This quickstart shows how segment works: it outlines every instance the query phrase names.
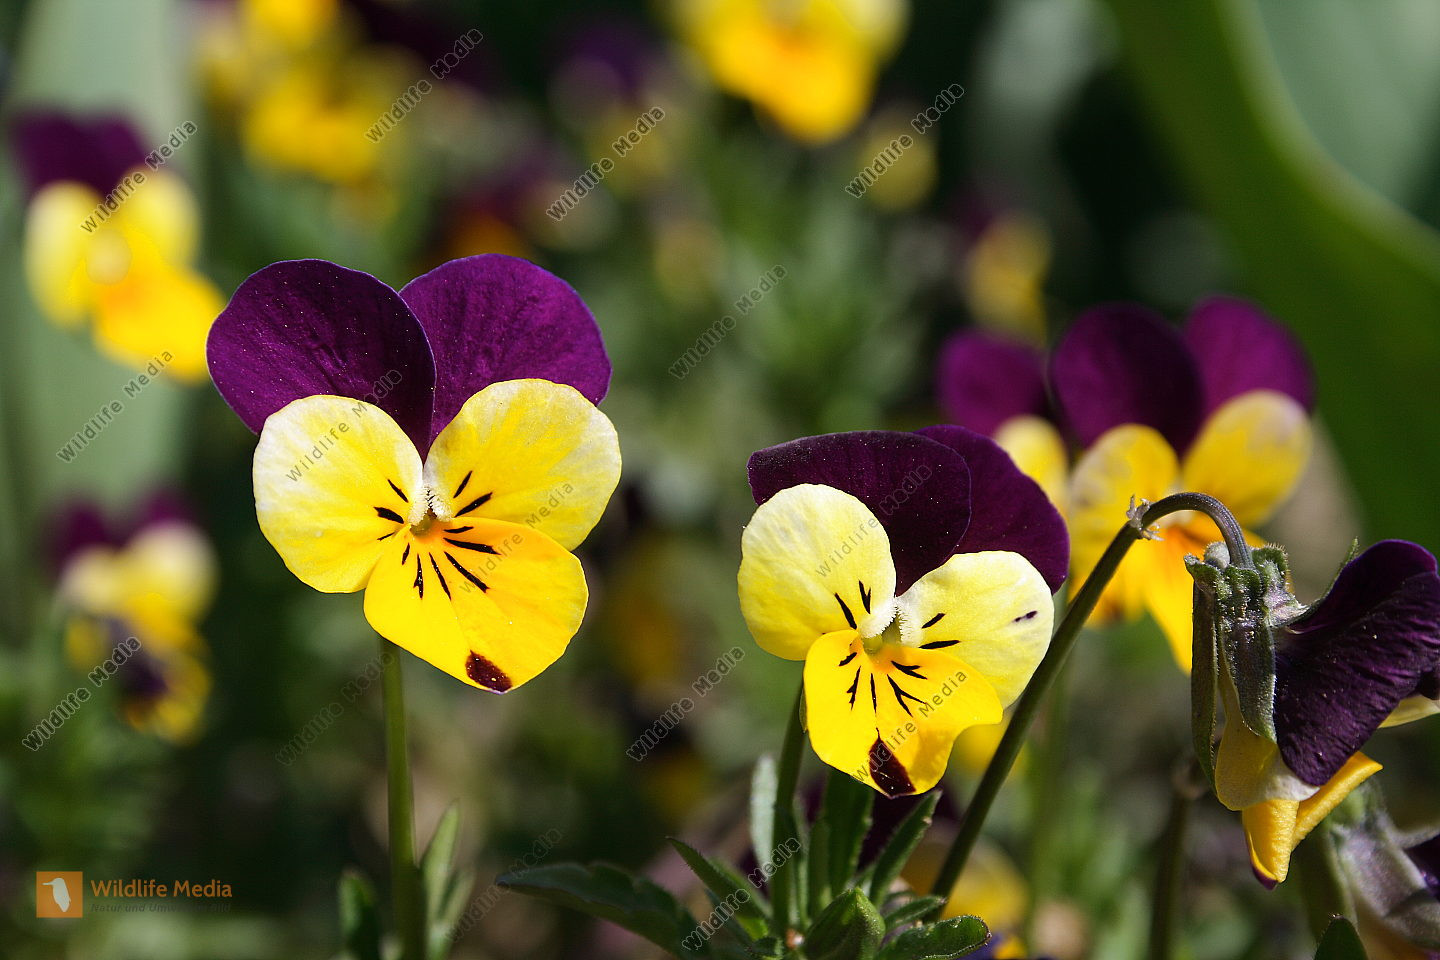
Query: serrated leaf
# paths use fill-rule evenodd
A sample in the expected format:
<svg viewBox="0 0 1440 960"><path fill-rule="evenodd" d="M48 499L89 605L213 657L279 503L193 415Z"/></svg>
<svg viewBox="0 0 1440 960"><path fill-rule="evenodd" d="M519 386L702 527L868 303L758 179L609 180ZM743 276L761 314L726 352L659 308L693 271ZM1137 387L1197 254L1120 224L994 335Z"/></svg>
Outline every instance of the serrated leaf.
<svg viewBox="0 0 1440 960"><path fill-rule="evenodd" d="M767 937L758 941L749 948L748 955L756 960L779 960L784 957L786 948L782 941L774 937Z"/></svg>
<svg viewBox="0 0 1440 960"><path fill-rule="evenodd" d="M1351 922L1344 917L1337 917L1328 926L1315 954L1315 960L1367 960L1367 956L1358 934Z"/></svg>
<svg viewBox="0 0 1440 960"><path fill-rule="evenodd" d="M670 837L666 839L711 893L717 902L729 903L735 911L735 919L750 937L759 937L768 925L768 907L759 891L726 864L716 859L709 858L677 838Z"/></svg>
<svg viewBox="0 0 1440 960"><path fill-rule="evenodd" d="M421 858L420 870L424 894L427 920L433 922L437 918L439 908L449 887L450 871L459 834L460 818L458 804L452 803L440 819L430 842Z"/></svg>
<svg viewBox="0 0 1440 960"><path fill-rule="evenodd" d="M778 775L775 758L770 753L759 757L752 774L749 810L752 848L757 864L763 863L774 854L774 819L775 801L778 785Z"/></svg>
<svg viewBox="0 0 1440 960"><path fill-rule="evenodd" d="M849 885L855 872L865 836L870 829L874 792L870 787L839 771L832 770L828 778L817 824L822 820L828 823L829 886L832 893L840 891Z"/></svg>
<svg viewBox="0 0 1440 960"><path fill-rule="evenodd" d="M536 867L503 875L496 881L501 887L561 905L616 924L683 958L706 956L710 951L693 916L667 891L650 881L610 864L600 863L585 865L571 863ZM685 940L698 938L698 944L687 944Z"/></svg>
<svg viewBox="0 0 1440 960"><path fill-rule="evenodd" d="M886 945L879 955L878 960L949 960L972 952L988 942L990 935L987 926L978 917L964 916L925 925L902 932Z"/></svg>
<svg viewBox="0 0 1440 960"><path fill-rule="evenodd" d="M872 901L883 900L894 880L900 873L930 822L934 809L940 798L939 790L933 790L924 797L896 828L876 859L870 883L869 892Z"/></svg>
<svg viewBox="0 0 1440 960"><path fill-rule="evenodd" d="M354 870L346 869L342 874L339 885L339 908L342 939L342 955L348 960L381 960L381 942L382 932L374 888L365 877Z"/></svg>
<svg viewBox="0 0 1440 960"><path fill-rule="evenodd" d="M944 904L946 898L930 895L907 900L884 914L887 933L893 932L909 924L920 920Z"/></svg>
<svg viewBox="0 0 1440 960"><path fill-rule="evenodd" d="M851 888L832 901L818 917L805 936L805 956L811 960L871 960L875 957L885 932L884 922L874 904L857 889Z"/></svg>

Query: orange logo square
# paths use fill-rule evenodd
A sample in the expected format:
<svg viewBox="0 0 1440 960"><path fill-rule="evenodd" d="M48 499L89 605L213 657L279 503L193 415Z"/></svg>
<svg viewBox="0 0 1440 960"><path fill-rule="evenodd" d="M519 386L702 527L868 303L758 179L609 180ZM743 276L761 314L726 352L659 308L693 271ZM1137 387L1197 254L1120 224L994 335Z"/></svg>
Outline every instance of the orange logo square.
<svg viewBox="0 0 1440 960"><path fill-rule="evenodd" d="M36 917L41 918L80 918L84 913L83 873L78 871L36 871Z"/></svg>

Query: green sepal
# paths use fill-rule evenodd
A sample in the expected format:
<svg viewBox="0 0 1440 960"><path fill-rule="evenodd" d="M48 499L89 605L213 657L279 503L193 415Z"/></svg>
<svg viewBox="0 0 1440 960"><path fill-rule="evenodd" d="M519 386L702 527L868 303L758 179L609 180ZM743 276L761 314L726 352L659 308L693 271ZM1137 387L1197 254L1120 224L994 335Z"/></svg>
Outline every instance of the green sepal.
<svg viewBox="0 0 1440 960"><path fill-rule="evenodd" d="M348 867L342 874L339 883L339 910L342 940L342 956L347 960L381 960L382 928L374 888L363 875Z"/></svg>
<svg viewBox="0 0 1440 960"><path fill-rule="evenodd" d="M586 865L571 863L535 867L502 875L495 882L500 886L614 923L683 958L701 957L710 955L709 940L701 936L699 924L672 894L652 882L611 864L597 863ZM687 937L698 943L686 944Z"/></svg>
<svg viewBox="0 0 1440 960"><path fill-rule="evenodd" d="M920 920L943 906L946 899L940 896L928 895L902 901L896 906L883 913L887 934Z"/></svg>
<svg viewBox="0 0 1440 960"><path fill-rule="evenodd" d="M935 808L940 798L940 791L934 789L924 796L897 827L875 860L869 887L869 894L872 901L882 902L888 894L890 886L898 876L929 825Z"/></svg>
<svg viewBox="0 0 1440 960"><path fill-rule="evenodd" d="M806 933L804 943L805 956L810 960L874 960L885 933L885 923L874 905L859 889L851 888L840 895L825 908Z"/></svg>
<svg viewBox="0 0 1440 960"><path fill-rule="evenodd" d="M1216 708L1218 673L1218 644L1215 599L1220 588L1220 574L1217 569L1188 555L1184 561L1195 582L1193 588L1193 630L1191 675L1192 743L1195 756L1207 781L1214 787Z"/></svg>
<svg viewBox="0 0 1440 960"><path fill-rule="evenodd" d="M679 839L670 837L668 841L705 886L717 903L727 902L735 909L734 918L751 938L760 937L768 927L768 904L761 893L727 864L717 859L707 857Z"/></svg>
<svg viewBox="0 0 1440 960"><path fill-rule="evenodd" d="M1328 926L1320 942L1314 960L1367 960L1367 956L1357 931L1351 922L1343 917L1336 917Z"/></svg>
<svg viewBox="0 0 1440 960"><path fill-rule="evenodd" d="M948 960L966 955L985 945L991 936L986 924L975 916L963 916L920 926L901 933L888 943L880 953L877 960Z"/></svg>

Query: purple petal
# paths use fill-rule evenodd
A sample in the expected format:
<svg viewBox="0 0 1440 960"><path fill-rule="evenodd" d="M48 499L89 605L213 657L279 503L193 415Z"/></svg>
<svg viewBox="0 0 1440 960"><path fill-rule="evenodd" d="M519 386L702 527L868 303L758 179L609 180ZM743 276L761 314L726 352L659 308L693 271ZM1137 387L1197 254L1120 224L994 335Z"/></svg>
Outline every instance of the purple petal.
<svg viewBox="0 0 1440 960"><path fill-rule="evenodd" d="M1196 364L1179 333L1151 310L1134 304L1110 304L1091 309L1076 320L1052 356L1050 378L1057 402L1082 445L1089 448L1105 431L1122 424L1145 424L1158 430L1179 451L1183 451L1194 437L1201 420L1200 380Z"/></svg>
<svg viewBox="0 0 1440 960"><path fill-rule="evenodd" d="M999 426L1013 417L1026 414L1048 416L1050 407L1045 381L1043 356L1040 351L1028 346L980 332L966 331L951 337L942 348L937 367L937 395L940 406L952 422L992 437Z"/></svg>
<svg viewBox="0 0 1440 960"><path fill-rule="evenodd" d="M823 484L850 493L867 506L887 531L897 574L896 593L902 592L920 577L943 564L953 554L969 523L970 479L964 459L943 444L918 435L887 431L861 431L798 439L754 453L748 467L750 485L757 504L763 503L785 488L806 483Z"/></svg>
<svg viewBox="0 0 1440 960"><path fill-rule="evenodd" d="M127 540L150 526L175 522L198 526L194 512L179 491L174 489L159 489L150 494L141 502L139 511L125 536Z"/></svg>
<svg viewBox="0 0 1440 960"><path fill-rule="evenodd" d="M1433 895L1440 896L1440 834L1405 849L1405 853L1421 874L1427 887Z"/></svg>
<svg viewBox="0 0 1440 960"><path fill-rule="evenodd" d="M83 550L93 546L116 545L119 541L98 504L90 500L78 499L68 503L57 513L50 526L51 560L54 572L61 572L70 560Z"/></svg>
<svg viewBox="0 0 1440 960"><path fill-rule="evenodd" d="M1322 786L1366 742L1394 708L1440 661L1440 581L1434 556L1417 544L1393 540L1377 543L1346 565L1325 597L1298 620L1286 627L1277 642L1275 725L1282 758L1303 781Z"/></svg>
<svg viewBox="0 0 1440 960"><path fill-rule="evenodd" d="M428 447L435 370L423 329L396 292L370 275L318 259L272 263L245 280L210 329L207 351L211 375L222 397L251 429L258 433L267 417L296 399L320 393L363 399L386 410L416 443L422 455Z"/></svg>
<svg viewBox="0 0 1440 960"><path fill-rule="evenodd" d="M1213 297L1202 302L1193 310L1184 330L1184 337L1199 367L1204 393L1204 411L1206 415L1231 398L1255 389L1269 389L1291 396L1307 410L1313 410L1315 398L1313 375L1304 351L1290 332L1275 322L1254 304L1237 298Z"/></svg>
<svg viewBox="0 0 1440 960"><path fill-rule="evenodd" d="M120 117L107 116L79 119L61 113L45 112L22 115L13 122L12 133L14 151L29 194L55 181L76 181L87 185L103 196L113 189L126 172L142 164L146 153L132 126Z"/></svg>
<svg viewBox="0 0 1440 960"><path fill-rule="evenodd" d="M526 260L497 254L485 254L448 262L407 284L400 293L425 330L435 356L436 386L431 438L448 424L468 398L493 382L516 379L536 378L572 385L595 404L607 393L611 369L597 323L579 295L565 282Z"/></svg>
<svg viewBox="0 0 1440 960"><path fill-rule="evenodd" d="M971 489L971 514L969 524L954 553L972 553L993 550L1011 551L1023 555L1040 572L1053 592L1058 590L1067 576L1069 564L1069 539L1063 519L1038 484L1021 472L1007 453L989 438L958 426L940 425L922 429L917 433L945 445L960 455L969 469Z"/></svg>

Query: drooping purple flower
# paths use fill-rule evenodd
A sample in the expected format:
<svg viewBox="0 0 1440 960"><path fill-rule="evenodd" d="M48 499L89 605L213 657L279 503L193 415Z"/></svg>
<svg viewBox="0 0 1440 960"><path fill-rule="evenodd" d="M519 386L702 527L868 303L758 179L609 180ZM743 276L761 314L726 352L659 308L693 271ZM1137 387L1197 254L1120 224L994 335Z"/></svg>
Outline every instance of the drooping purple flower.
<svg viewBox="0 0 1440 960"><path fill-rule="evenodd" d="M1274 721L1280 753L1288 767L1304 782L1323 786L1370 737L1401 701L1421 688L1440 666L1440 580L1434 555L1412 542L1393 540L1376 544L1345 565L1327 595L1296 620L1284 626L1277 636Z"/></svg>

